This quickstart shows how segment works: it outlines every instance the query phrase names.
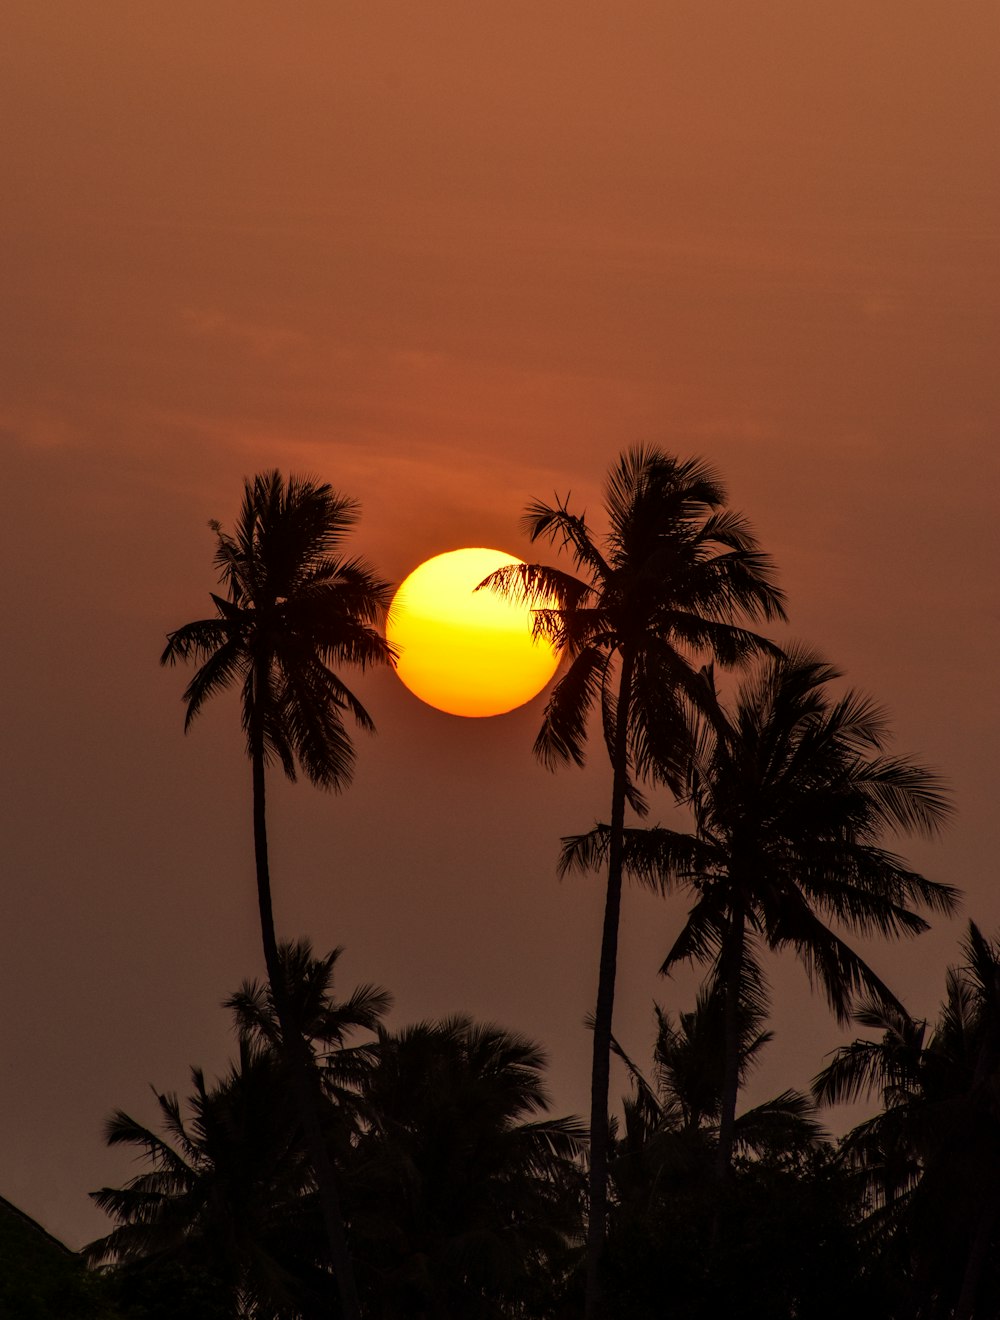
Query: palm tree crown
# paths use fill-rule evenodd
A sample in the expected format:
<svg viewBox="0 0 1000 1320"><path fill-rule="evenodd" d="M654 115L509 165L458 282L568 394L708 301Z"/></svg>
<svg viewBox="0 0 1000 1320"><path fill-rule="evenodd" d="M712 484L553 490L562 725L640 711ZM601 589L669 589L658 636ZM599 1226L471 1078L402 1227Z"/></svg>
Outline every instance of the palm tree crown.
<svg viewBox="0 0 1000 1320"><path fill-rule="evenodd" d="M346 711L364 730L374 727L367 711L330 666L335 663L361 666L392 662L394 652L379 630L392 590L363 560L340 555L341 543L358 518L358 503L315 481L270 471L245 482L243 502L234 535L223 531L218 521L210 523L217 538L215 564L228 595L212 595L217 617L192 622L170 633L160 662L202 661L184 694L187 730L210 696L239 683L249 755L260 745L265 760L277 759L290 779L296 779L296 762L314 784L338 790L350 781L355 755L342 718Z"/></svg>
<svg viewBox="0 0 1000 1320"><path fill-rule="evenodd" d="M574 1118L551 1118L543 1077L544 1057L538 1046L521 1035L461 1015L433 1023L422 1022L395 1032L380 1029L374 1065L362 1089L371 1123L359 1142L358 1217L369 1235L370 1314L457 1317L467 1320L495 1320L515 1316L549 1316L578 1250L581 1180L577 1159L583 1145L584 1127ZM381 1293L385 1310L374 1302Z"/></svg>
<svg viewBox="0 0 1000 1320"><path fill-rule="evenodd" d="M535 746L536 755L550 767L567 760L584 764L588 716L599 705L609 755L615 759L616 711L624 713L629 762L636 771L660 777L680 768L674 737L685 700L698 699L695 655L712 656L725 665L740 665L762 649L778 649L742 625L744 621L784 619L783 595L773 582L771 562L761 552L744 516L725 509L726 492L716 472L700 459L679 460L656 450L637 448L625 453L609 474L605 488L606 540L602 549L584 517L570 512L566 502L529 504L522 525L532 541L544 539L569 552L580 577L542 564L514 565L499 569L483 583L532 605L535 631L567 654L570 664L552 692ZM627 676L615 690L616 662L627 662ZM637 806L638 796L629 782L629 796Z"/></svg>
<svg viewBox="0 0 1000 1320"><path fill-rule="evenodd" d="M122 1188L106 1187L90 1195L117 1223L112 1232L84 1248L89 1262L130 1262L138 1272L173 1263L211 1281L234 1303L233 1313L275 1317L301 1313L299 1307L313 1289L330 1288L303 1212L312 1177L299 1130L287 1103L287 1085L274 1055L244 1044L228 1075L213 1087L207 1086L201 1069L192 1069L193 1093L188 1100L187 1115L176 1094L157 1093L164 1137L118 1110L105 1126L107 1144L137 1147L147 1167Z"/></svg>
<svg viewBox="0 0 1000 1320"><path fill-rule="evenodd" d="M240 1054L221 1081L209 1087L200 1069L192 1069L193 1091L185 1110L173 1093L157 1094L164 1137L118 1110L106 1126L107 1143L139 1147L147 1167L121 1189L103 1188L92 1198L118 1222L111 1233L86 1247L88 1260L130 1262L141 1272L174 1262L214 1281L238 1305L233 1312L271 1320L330 1313L334 1302L315 1210L315 1177L268 988L249 980L225 1003L235 1014ZM358 986L343 1002L334 998L332 980L340 949L316 958L307 940L280 946L279 961L290 1014L311 1048L323 1053L323 1134L347 1154L359 1128L357 1088L370 1071L374 1060L371 1042L355 1044L350 1039L359 1029L374 1032L390 1001L385 992L369 985Z"/></svg>

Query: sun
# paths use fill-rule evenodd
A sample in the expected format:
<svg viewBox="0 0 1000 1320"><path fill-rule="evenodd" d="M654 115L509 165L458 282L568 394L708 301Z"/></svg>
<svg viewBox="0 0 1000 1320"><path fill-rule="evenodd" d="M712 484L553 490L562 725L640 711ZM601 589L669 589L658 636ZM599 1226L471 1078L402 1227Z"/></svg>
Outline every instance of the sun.
<svg viewBox="0 0 1000 1320"><path fill-rule="evenodd" d="M528 702L549 682L558 664L559 654L546 642L533 640L530 609L513 604L491 590L474 591L479 583L498 567L524 562L514 556L489 548L464 548L440 554L424 562L405 579L394 596L386 632L388 640L400 651L396 672L406 687L423 702L441 711L467 717L483 717L503 714Z"/></svg>

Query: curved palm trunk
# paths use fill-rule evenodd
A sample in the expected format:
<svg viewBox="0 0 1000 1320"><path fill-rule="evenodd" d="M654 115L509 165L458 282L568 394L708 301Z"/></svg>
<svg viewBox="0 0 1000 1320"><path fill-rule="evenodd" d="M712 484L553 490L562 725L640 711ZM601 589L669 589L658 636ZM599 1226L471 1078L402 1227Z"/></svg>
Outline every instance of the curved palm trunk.
<svg viewBox="0 0 1000 1320"><path fill-rule="evenodd" d="M745 940L745 922L742 908L738 907L732 912L729 936L721 970L725 981L724 1044L724 1060L716 1173L720 1186L728 1178L731 1166L739 1085L740 1053L740 1033L739 1010L743 957Z"/></svg>
<svg viewBox="0 0 1000 1320"><path fill-rule="evenodd" d="M284 1052L318 1190L343 1320L360 1320L361 1312L332 1161L322 1134L313 1074L313 1062L301 1033L291 1019L279 960L271 900L266 822L265 773L262 729L254 727L252 738L253 832L258 901L264 957Z"/></svg>
<svg viewBox="0 0 1000 1320"><path fill-rule="evenodd" d="M589 1193L586 1278L585 1320L598 1320L604 1313L601 1291L600 1270L606 1237L608 1168L610 1139L608 1112L611 1044L622 882L624 819L626 798L629 697L633 664L631 655L625 654L622 661L616 718L607 889L601 948L598 990L594 1021L591 1093Z"/></svg>

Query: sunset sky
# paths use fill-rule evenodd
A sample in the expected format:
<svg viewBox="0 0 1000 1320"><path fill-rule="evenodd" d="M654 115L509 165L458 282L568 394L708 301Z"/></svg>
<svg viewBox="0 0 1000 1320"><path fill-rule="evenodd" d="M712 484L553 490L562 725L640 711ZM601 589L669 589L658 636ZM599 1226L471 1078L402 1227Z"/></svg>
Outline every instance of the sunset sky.
<svg viewBox="0 0 1000 1320"><path fill-rule="evenodd" d="M907 947L865 946L914 1013L934 1013L969 915L993 936L1000 928L997 693L1000 295L1000 10L994 0L621 0L302 0L293 6L254 1L12 0L1 23L0 443L5 479L3 584L0 1192L75 1247L108 1229L85 1193L137 1171L101 1140L114 1107L155 1122L150 1086L186 1093L190 1063L221 1071L234 1043L220 1000L262 969L252 873L248 776L235 701L222 699L183 737L182 673L157 667L166 631L210 611L212 516L232 524L245 475L269 467L314 474L363 503L354 547L396 583L428 556L465 545L532 555L517 526L526 501L566 494L597 519L603 473L623 448L640 442L713 461L779 567L792 623L775 636L809 642L892 710L897 749L943 770L953 784L958 819L940 843L906 846L915 866L966 891L965 911ZM607 816L609 777L598 745L587 769L548 774L530 759L542 700L495 720L465 720L425 708L388 673L357 680L379 734L360 738L358 774L348 796L275 784L272 869L278 930L345 947L338 988L377 981L396 995L395 1024L462 1010L529 1034L548 1048L556 1110L585 1114L603 880L555 878L559 839ZM648 1059L654 998L673 1011L692 1006L696 975L666 983L655 975L685 908L630 891L624 907L616 1033L635 1058ZM840 1035L791 959L773 966L776 1040L752 1086L756 1098L808 1082Z"/></svg>

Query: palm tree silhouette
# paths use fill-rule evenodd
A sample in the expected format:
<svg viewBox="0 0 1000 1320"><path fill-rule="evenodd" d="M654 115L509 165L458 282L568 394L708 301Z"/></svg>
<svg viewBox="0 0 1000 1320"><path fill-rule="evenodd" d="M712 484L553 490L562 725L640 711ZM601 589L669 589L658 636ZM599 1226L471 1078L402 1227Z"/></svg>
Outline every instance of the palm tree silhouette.
<svg viewBox="0 0 1000 1320"><path fill-rule="evenodd" d="M345 1001L336 1000L333 993L334 968L343 951L340 947L321 957L315 956L308 940L282 943L279 950L287 1018L306 1044L312 1065L309 1074L315 1107L324 1115L327 1138L340 1160L350 1163L350 1148L365 1118L363 1091L378 1054L375 1039L352 1044L348 1040L359 1028L375 1033L392 1003L392 996L380 987L365 983L354 990ZM248 979L223 1005L233 1012L240 1043L259 1050L270 1050L283 1059L281 1029L270 984Z"/></svg>
<svg viewBox="0 0 1000 1320"><path fill-rule="evenodd" d="M699 459L682 461L658 451L636 448L625 453L610 471L605 485L606 541L602 550L584 517L570 512L566 501L530 503L522 523L532 541L546 539L569 552L579 576L540 564L508 566L481 583L533 606L535 632L566 652L571 663L551 694L535 746L536 755L550 768L568 760L583 765L589 715L598 707L613 774L606 899L593 1038L587 1317L599 1314L599 1263L606 1234L609 1070L622 874L622 849L626 803L641 811L644 805L634 779L648 774L676 787L683 781L685 706L701 697L694 657L709 655L726 665L738 665L772 645L740 623L783 618L782 594L771 581L771 569L742 516L724 508L726 495L717 473Z"/></svg>
<svg viewBox="0 0 1000 1320"><path fill-rule="evenodd" d="M393 652L379 630L391 596L390 587L362 560L341 555L341 544L358 517L357 503L310 479L292 476L287 481L274 469L247 481L234 535L211 523L218 542L214 561L228 595L212 595L217 617L192 622L170 633L160 663L201 662L184 693L186 731L209 698L236 684L241 690L243 728L252 770L253 828L258 904L265 963L285 1052L290 1059L323 1200L333 1262L346 1320L357 1320L359 1312L332 1168L322 1138L315 1106L310 1097L310 1057L303 1037L291 1022L281 971L272 907L266 822L266 766L275 759L293 782L298 765L317 786L338 791L349 783L355 754L343 717L347 714L364 730L374 728L369 714L331 666L345 663L361 667L392 662Z"/></svg>
<svg viewBox="0 0 1000 1320"><path fill-rule="evenodd" d="M219 1082L208 1087L201 1069L192 1069L193 1092L184 1107L174 1093L156 1093L165 1135L157 1133L118 1110L105 1127L107 1144L139 1146L149 1167L121 1188L103 1188L91 1197L118 1222L111 1233L84 1249L91 1264L109 1260L154 1270L173 1263L214 1279L250 1315L328 1314L334 1303L324 1262L321 1216L317 1216L315 1175L269 986L250 980L225 1002L234 1015L239 1040L239 1056ZM335 1000L331 981L341 949L317 958L305 940L278 946L279 967L290 1017L309 1048L323 1060L315 1072L326 1143L347 1154L361 1125L359 1088L375 1062L372 1042L350 1043L357 1030L375 1031L390 1002L386 992L363 984L342 1001Z"/></svg>
<svg viewBox="0 0 1000 1320"><path fill-rule="evenodd" d="M932 1031L902 1011L866 1002L855 1015L856 1023L882 1032L878 1040L859 1039L838 1049L812 1086L819 1103L832 1104L878 1093L883 1109L848 1133L844 1145L845 1158L866 1176L871 1221L897 1274L908 1278L919 1314L967 1320L978 1314L996 1314L1000 1305L1000 1284L987 1262L996 1254L1000 1219L1000 944L987 940L973 921L962 944L965 962L947 972L945 1000Z"/></svg>
<svg viewBox="0 0 1000 1320"><path fill-rule="evenodd" d="M577 1119L549 1117L541 1049L522 1035L461 1016L379 1032L374 1065L361 1088L368 1124L356 1147L359 1236L367 1249L366 1271L372 1314L495 1320L503 1316L550 1316L569 1268L579 1257L583 1181L577 1160L584 1144L584 1127Z"/></svg>
<svg viewBox="0 0 1000 1320"><path fill-rule="evenodd" d="M659 892L680 884L695 890L695 902L660 971L665 974L680 960L711 961L726 990L724 1070L718 1154L718 1176L724 1177L731 1160L740 1069L739 1004L748 983L766 995L761 953L792 947L822 988L839 1021L847 1021L858 990L891 1005L898 1002L869 966L826 923L832 920L862 934L913 935L928 927L911 905L947 914L957 905L957 891L919 876L878 843L885 830L935 832L950 814L939 780L921 765L885 754L885 714L854 691L835 701L825 690L839 673L803 649L764 661L756 675L740 686L731 715L719 700L710 669L702 674L703 693L685 794L695 821L692 834L664 828L628 831L624 840L625 870ZM564 843L563 868L600 865L611 850L611 829L602 828Z"/></svg>
<svg viewBox="0 0 1000 1320"><path fill-rule="evenodd" d="M726 986L713 977L700 988L694 1010L680 1013L676 1021L656 1005L657 1033L652 1081L648 1080L615 1040L613 1050L624 1061L634 1089L626 1104L625 1133L644 1134L639 1146L659 1146L666 1154L679 1137L690 1146L695 1133L706 1150L705 1138L717 1141L723 1094ZM740 1115L735 1121L734 1144L740 1150L758 1155L792 1146L806 1146L817 1139L819 1132L810 1100L797 1091L788 1090ZM741 1085L759 1062L759 1057L774 1035L764 1028L768 1008L754 981L745 981L738 1007L739 1074Z"/></svg>
<svg viewBox="0 0 1000 1320"><path fill-rule="evenodd" d="M91 1193L92 1199L117 1222L112 1232L84 1249L91 1265L107 1260L157 1275L172 1267L205 1276L228 1297L231 1308L258 1306L261 1314L285 1314L325 1298L329 1308L329 1275L321 1268L322 1244L313 1231L306 1198L313 1175L294 1107L289 1105L286 1073L273 1053L242 1044L238 1059L220 1083L209 1088L200 1069L192 1069L193 1092L184 1107L174 1093L157 1093L164 1136L118 1110L108 1122L105 1134L108 1145L136 1147L147 1167L124 1186Z"/></svg>
<svg viewBox="0 0 1000 1320"><path fill-rule="evenodd" d="M722 1188L713 1175L722 1095L726 987L711 976L701 986L694 1009L674 1015L656 1008L657 1033L651 1070L641 1069L615 1044L632 1080L612 1151L611 1178L614 1193L609 1221L606 1286L613 1314L625 1316L829 1316L853 1313L860 1287L860 1251L855 1248L853 1234L855 1176L835 1164L834 1149L821 1133L810 1098L791 1089L740 1113L736 1119L733 1174ZM748 984L740 1004L740 1078L759 1063L772 1034L766 1028L767 1006Z"/></svg>
<svg viewBox="0 0 1000 1320"><path fill-rule="evenodd" d="M735 1124L734 1150L741 1156L734 1179L723 1189L713 1179L724 1079L725 985L711 977L700 988L694 1009L674 1017L656 1005L657 1035L649 1078L614 1040L612 1048L625 1065L632 1083L612 1151L611 1180L614 1191L608 1247L615 1298L631 1287L630 1265L639 1262L640 1281L655 1260L652 1274L670 1282L678 1292L700 1298L694 1312L676 1295L673 1302L678 1315L729 1313L731 1305L723 1306L723 1279L735 1276L734 1264L751 1231L721 1233L722 1221L736 1229L766 1185L767 1170L788 1174L778 1180L786 1195L794 1185L795 1171L805 1172L825 1151L812 1101L791 1088L739 1114ZM739 1038L741 1080L754 1069L773 1034L764 1028L768 1009L749 983L740 999ZM781 1274L778 1260L755 1257L755 1269ZM688 1246L678 1246L679 1228Z"/></svg>

